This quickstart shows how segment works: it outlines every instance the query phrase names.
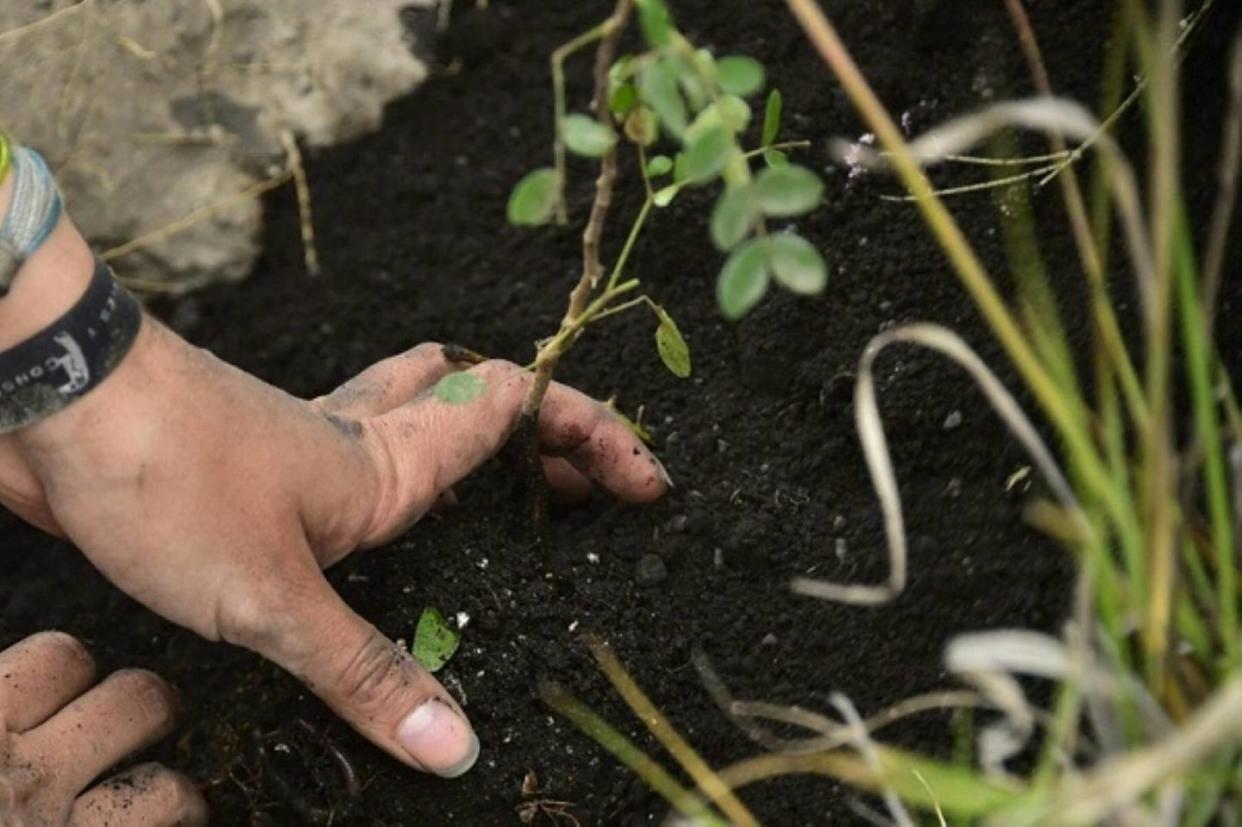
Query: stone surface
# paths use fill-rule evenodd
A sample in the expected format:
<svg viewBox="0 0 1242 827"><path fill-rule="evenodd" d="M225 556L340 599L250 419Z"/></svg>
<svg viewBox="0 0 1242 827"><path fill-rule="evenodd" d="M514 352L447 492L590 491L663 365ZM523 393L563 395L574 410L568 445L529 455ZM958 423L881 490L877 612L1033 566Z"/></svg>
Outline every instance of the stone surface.
<svg viewBox="0 0 1242 827"><path fill-rule="evenodd" d="M288 154L281 137L286 131L308 146L322 146L350 139L380 127L384 104L418 86L428 71L416 54L431 47L436 0L158 0L33 0L0 4L0 123L14 138L43 152L55 171L74 219L99 250L111 249L192 217L202 217L179 231L112 261L121 275L182 290L215 280L244 278L259 251L261 212L257 197L241 195L288 169Z"/></svg>

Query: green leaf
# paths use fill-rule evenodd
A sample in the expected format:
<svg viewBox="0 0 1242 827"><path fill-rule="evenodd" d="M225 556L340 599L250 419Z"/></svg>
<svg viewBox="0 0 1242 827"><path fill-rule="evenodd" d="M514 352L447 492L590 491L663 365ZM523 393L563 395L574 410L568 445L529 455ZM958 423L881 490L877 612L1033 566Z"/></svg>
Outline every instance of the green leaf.
<svg viewBox="0 0 1242 827"><path fill-rule="evenodd" d="M555 209L559 186L559 176L553 168L544 167L533 171L522 178L515 187L510 196L507 207L507 216L510 223L521 226L533 226L545 224L550 220Z"/></svg>
<svg viewBox="0 0 1242 827"><path fill-rule="evenodd" d="M823 186L818 176L807 168L795 164L768 168L761 172L756 179L761 207L768 216L783 217L798 215L810 211L818 205L823 192Z"/></svg>
<svg viewBox="0 0 1242 827"><path fill-rule="evenodd" d="M430 672L437 672L450 660L457 650L460 642L460 633L451 627L440 611L434 607L428 607L422 612L416 630L411 652L415 659Z"/></svg>
<svg viewBox="0 0 1242 827"><path fill-rule="evenodd" d="M730 250L744 239L750 231L760 213L753 186L747 183L726 187L714 206L710 221L710 233L713 241L718 248L724 251Z"/></svg>
<svg viewBox="0 0 1242 827"><path fill-rule="evenodd" d="M752 113L751 107L742 99L734 95L727 94L722 96L715 106L719 107L721 123L735 133L740 133L746 128L750 121Z"/></svg>
<svg viewBox="0 0 1242 827"><path fill-rule="evenodd" d="M707 130L686 147L685 153L684 170L686 179L693 182L704 182L719 173L735 150L734 136L722 126L717 126Z"/></svg>
<svg viewBox="0 0 1242 827"><path fill-rule="evenodd" d="M768 148L762 151L762 156L767 166L772 168L785 166L789 163L787 155L782 151Z"/></svg>
<svg viewBox="0 0 1242 827"><path fill-rule="evenodd" d="M608 77L610 81L614 86L619 85L629 80L634 74L637 66L637 62L635 56L631 54L626 54L616 60L609 69Z"/></svg>
<svg viewBox="0 0 1242 827"><path fill-rule="evenodd" d="M663 0L636 0L639 12L641 26L645 37L649 44L654 47L663 47L670 42L674 28L670 13Z"/></svg>
<svg viewBox="0 0 1242 827"><path fill-rule="evenodd" d="M486 391L486 382L480 376L467 372L459 372L446 375L435 384L434 395L438 400L453 405L467 404L475 400Z"/></svg>
<svg viewBox="0 0 1242 827"><path fill-rule="evenodd" d="M654 205L658 207L665 207L670 204L680 191L682 185L678 183L667 186L655 192L652 197Z"/></svg>
<svg viewBox="0 0 1242 827"><path fill-rule="evenodd" d="M674 164L673 179L675 183L683 183L686 179L686 168L685 164L686 154L684 151L679 151L674 158Z"/></svg>
<svg viewBox="0 0 1242 827"><path fill-rule="evenodd" d="M760 240L752 240L737 248L730 256L721 270L717 285L717 297L719 306L724 316L731 321L739 319L758 303L768 289L769 279L767 250Z"/></svg>
<svg viewBox="0 0 1242 827"><path fill-rule="evenodd" d="M761 142L762 146L769 146L774 143L779 132L782 112L782 95L778 89L773 89L769 94L766 102Z"/></svg>
<svg viewBox="0 0 1242 827"><path fill-rule="evenodd" d="M615 146L617 135L612 129L589 116L581 114L571 114L564 117L561 123L561 134L566 146L574 153L588 157L601 157Z"/></svg>
<svg viewBox="0 0 1242 827"><path fill-rule="evenodd" d="M636 87L632 83L626 82L615 87L610 98L610 112L619 119L624 119L636 105L638 101L638 95Z"/></svg>
<svg viewBox="0 0 1242 827"><path fill-rule="evenodd" d="M657 61L645 69L640 76L639 91L642 100L655 111L668 131L675 137L680 137L686 128L688 121L688 116L685 102L681 95L674 70L664 61Z"/></svg>
<svg viewBox="0 0 1242 827"><path fill-rule="evenodd" d="M759 91L764 86L765 74L763 65L752 58L743 56L728 56L717 60L716 65L719 85L724 92L740 96L746 96Z"/></svg>
<svg viewBox="0 0 1242 827"><path fill-rule="evenodd" d="M786 231L770 235L767 240L768 263L775 280L792 292L805 295L816 294L823 291L827 282L827 267L818 250L805 239L793 232Z"/></svg>
<svg viewBox="0 0 1242 827"><path fill-rule="evenodd" d="M683 379L689 377L692 369L690 351L674 320L660 305L654 305L654 310L659 320L655 336L658 352L665 366L676 376Z"/></svg>
<svg viewBox="0 0 1242 827"><path fill-rule="evenodd" d="M672 171L674 165L672 159L664 155L656 155L649 159L647 163L646 172L649 177L656 177L665 175Z"/></svg>

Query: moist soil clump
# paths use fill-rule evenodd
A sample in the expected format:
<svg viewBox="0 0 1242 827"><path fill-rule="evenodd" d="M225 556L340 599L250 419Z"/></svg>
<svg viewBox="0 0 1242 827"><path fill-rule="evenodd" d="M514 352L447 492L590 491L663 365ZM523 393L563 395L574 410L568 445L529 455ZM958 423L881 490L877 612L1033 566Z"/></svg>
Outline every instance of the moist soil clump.
<svg viewBox="0 0 1242 827"><path fill-rule="evenodd" d="M540 681L560 681L662 761L666 758L598 673L580 638L586 632L607 639L650 696L712 764L721 766L759 751L713 704L690 662L696 649L706 654L736 695L830 711L829 693L844 691L864 713L949 683L941 663L942 646L956 632L1002 627L1055 630L1066 612L1073 568L1062 550L1023 525L1020 512L1040 483L1007 485L1029 462L956 368L905 347L883 357L877 379L911 533L909 588L888 607L849 608L791 595L794 575L873 583L887 576L879 513L853 429L852 394L856 362L869 337L892 324L930 319L958 330L1013 388L1013 376L910 205L881 200L896 184L832 164L827 138L865 132L845 98L779 2L674 2L681 27L697 42L762 60L785 97L785 136L813 141L794 157L826 175L826 204L797 226L831 262L828 291L813 300L776 292L739 324L725 323L715 308L714 281L721 262L704 226L713 194L693 191L658 214L633 257L632 273L675 316L694 353L694 377L679 382L660 365L647 316L626 314L590 330L557 375L643 419L677 487L655 507L627 508L599 496L583 507L554 509L540 544L531 543L520 480L497 461L459 487L460 505L427 519L387 547L353 556L329 572L343 598L388 635L408 641L425 606L467 619L460 650L440 676L468 710L483 745L474 771L451 783L411 773L352 733L289 676L245 651L207 643L160 620L108 585L75 550L3 516L0 646L43 628L61 628L83 638L105 669L140 665L160 672L185 694L185 719L154 755L197 778L220 824L517 824L519 807L549 825L559 807L584 825L653 824L667 808L639 781L538 700ZM373 362L424 340L455 342L490 355L527 361L534 341L554 330L578 271L580 234L595 174L590 162L572 163L571 227L524 231L505 226L505 198L518 177L550 158L551 96L546 60L554 47L607 16L611 3L548 0L535 4L461 2L437 57L443 69L416 94L390 106L382 133L307 157L324 274L313 279L304 272L294 197L272 194L264 258L247 283L155 305L155 312L195 343L297 395L318 396ZM840 0L824 4L878 92L911 132L1030 87L1001 3L952 0ZM1187 190L1197 217L1210 205L1224 89L1224 57L1237 12L1222 10L1195 44L1186 71ZM1107 3L1037 4L1031 10L1056 89L1094 102L1109 23ZM800 776L747 789L741 796L767 824L854 823L850 790L828 780ZM1034 195L1049 268L1063 288L1068 327L1086 348L1079 271L1054 186ZM993 273L1006 273L994 202L978 194L951 203ZM893 742L944 754L953 740L947 715L905 720L884 734ZM641 200L641 186L627 160L605 242L613 254ZM589 94L589 57L570 65L570 104L581 111ZM951 170L934 173L942 186L970 180ZM353 798L343 756L362 790Z"/></svg>

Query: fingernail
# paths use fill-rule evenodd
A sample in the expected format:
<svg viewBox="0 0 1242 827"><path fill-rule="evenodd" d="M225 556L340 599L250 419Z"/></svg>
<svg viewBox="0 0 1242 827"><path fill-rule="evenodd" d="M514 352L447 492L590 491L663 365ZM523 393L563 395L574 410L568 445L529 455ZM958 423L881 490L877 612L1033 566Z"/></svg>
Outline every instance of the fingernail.
<svg viewBox="0 0 1242 827"><path fill-rule="evenodd" d="M467 772L476 762L480 748L478 740L468 723L446 704L438 699L432 697L410 712L399 725L396 734L397 740L410 756L428 771L445 778L455 778Z"/></svg>
<svg viewBox="0 0 1242 827"><path fill-rule="evenodd" d="M651 458L662 479L668 488L671 489L675 488L675 485L667 470L661 461L653 454Z"/></svg>

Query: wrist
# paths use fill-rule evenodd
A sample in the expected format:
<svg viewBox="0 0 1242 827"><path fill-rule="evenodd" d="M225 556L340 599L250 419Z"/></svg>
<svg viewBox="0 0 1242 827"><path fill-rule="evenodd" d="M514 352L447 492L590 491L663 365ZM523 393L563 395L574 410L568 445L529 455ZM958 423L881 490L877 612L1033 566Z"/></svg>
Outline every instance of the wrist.
<svg viewBox="0 0 1242 827"><path fill-rule="evenodd" d="M0 298L0 351L8 349L37 333L59 318L81 298L92 276L94 263L90 249L68 218L62 215L54 230L44 243L21 267L7 296ZM0 218L6 213L11 195L12 175L0 187Z"/></svg>

